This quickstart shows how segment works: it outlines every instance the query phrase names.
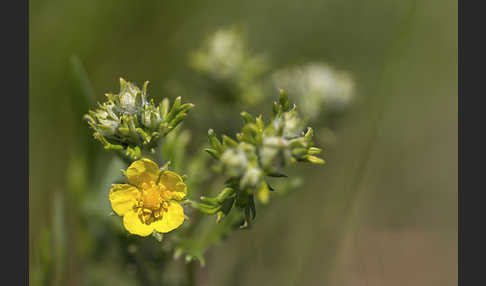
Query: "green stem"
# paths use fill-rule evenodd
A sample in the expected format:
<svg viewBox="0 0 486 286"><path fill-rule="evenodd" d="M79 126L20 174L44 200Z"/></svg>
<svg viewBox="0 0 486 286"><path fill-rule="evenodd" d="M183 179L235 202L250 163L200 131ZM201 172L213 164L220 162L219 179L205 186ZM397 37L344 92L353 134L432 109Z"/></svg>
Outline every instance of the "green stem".
<svg viewBox="0 0 486 286"><path fill-rule="evenodd" d="M143 260L138 253L133 256L136 266L136 271L137 277L142 285L147 286L155 286L155 284L151 280L148 273L146 265L145 266L142 260Z"/></svg>
<svg viewBox="0 0 486 286"><path fill-rule="evenodd" d="M196 284L196 265L194 260L187 263L186 262L186 267L187 285L190 286L195 286Z"/></svg>

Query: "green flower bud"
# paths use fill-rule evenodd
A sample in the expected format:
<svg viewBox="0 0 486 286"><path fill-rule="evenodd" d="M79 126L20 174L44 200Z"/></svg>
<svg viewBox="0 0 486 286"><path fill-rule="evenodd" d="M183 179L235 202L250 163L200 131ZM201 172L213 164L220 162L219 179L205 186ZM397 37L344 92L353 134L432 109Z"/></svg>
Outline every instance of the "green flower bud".
<svg viewBox="0 0 486 286"><path fill-rule="evenodd" d="M317 164L324 164L325 162L324 160L315 156L310 155L310 156L307 157L307 159L310 163Z"/></svg>

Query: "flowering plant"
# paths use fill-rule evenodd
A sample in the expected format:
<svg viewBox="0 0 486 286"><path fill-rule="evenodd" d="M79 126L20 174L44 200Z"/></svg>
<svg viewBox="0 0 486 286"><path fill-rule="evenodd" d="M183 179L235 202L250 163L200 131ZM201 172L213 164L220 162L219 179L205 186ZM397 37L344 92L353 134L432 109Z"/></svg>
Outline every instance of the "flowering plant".
<svg viewBox="0 0 486 286"><path fill-rule="evenodd" d="M315 93L308 92L307 81L296 78L296 84L292 86L292 81L275 81L282 78L280 71L271 75L267 59L248 52L246 40L240 31L234 28L217 32L202 49L192 54L190 67L205 80L205 85L199 86L204 95L220 94L226 99L218 98L213 108L215 116L207 133L209 147L191 139L198 136L199 129L190 131L182 125L195 104L182 102L182 97L178 93L171 107L167 96L158 102L148 96L148 81L140 88L135 84L120 78L120 89L118 93L106 93L106 100L84 115L95 139L120 159L112 161L103 176L99 194L94 201L108 201L113 216L109 218L104 214L92 215L101 208L93 207L93 200L86 200L86 216L94 217L109 226L108 231L115 233L120 244L126 246L127 254L141 269L142 261L149 261L153 268L147 267L137 272L141 281L150 282L157 271L157 263L168 263L167 253L175 258L184 257L188 267L189 279L194 275L194 259L204 266L206 251L240 229L249 229L256 221L257 208L268 208L275 194L283 195L301 185L300 177L286 173L287 167L296 163L324 164L324 160L318 156L323 150L314 144L314 130L306 125L306 119L316 118L321 100L317 101L310 112L305 97L315 97ZM263 113L256 117L245 111L240 113L244 124L233 137L225 135L218 136L216 131L231 123L227 121L222 124L217 119L230 117L234 111L225 107L231 101L250 111L260 104L264 103L268 93L275 93L275 89L269 90L264 78L270 74L273 84L280 84L295 94L297 103L304 104L303 115L296 104L291 103L285 90L281 89L273 103L271 117ZM142 241L150 240L149 235L161 243L161 248L156 249ZM192 112L198 120L211 114ZM285 180L285 183L276 186L272 180ZM75 69L81 77L85 77L79 65ZM188 86L182 89L186 94L194 91ZM121 169L122 178L112 171Z"/></svg>

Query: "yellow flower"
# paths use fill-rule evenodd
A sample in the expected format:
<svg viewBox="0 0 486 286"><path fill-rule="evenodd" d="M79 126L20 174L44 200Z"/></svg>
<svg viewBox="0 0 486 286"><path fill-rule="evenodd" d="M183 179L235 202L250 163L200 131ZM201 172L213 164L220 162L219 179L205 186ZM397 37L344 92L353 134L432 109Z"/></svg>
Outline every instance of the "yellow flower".
<svg viewBox="0 0 486 286"><path fill-rule="evenodd" d="M161 171L156 163L148 159L141 159L132 163L128 168L126 172L128 184L115 184L110 191L109 198L114 212L120 216L123 216L123 223L128 232L142 236L149 236L154 230L161 233L165 233L173 230L180 226L184 220L184 214L182 206L178 203L186 196L187 188L182 179L178 174L167 170Z"/></svg>

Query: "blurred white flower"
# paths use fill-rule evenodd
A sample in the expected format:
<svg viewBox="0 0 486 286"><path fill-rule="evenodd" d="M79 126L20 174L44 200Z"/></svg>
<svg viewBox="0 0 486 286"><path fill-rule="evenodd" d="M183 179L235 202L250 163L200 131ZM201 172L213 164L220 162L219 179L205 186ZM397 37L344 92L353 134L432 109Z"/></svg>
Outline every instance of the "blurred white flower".
<svg viewBox="0 0 486 286"><path fill-rule="evenodd" d="M294 95L301 111L309 117L313 118L317 116L325 109L336 111L341 110L347 106L352 100L354 96L354 83L351 76L347 73L342 71L338 71L325 64L317 63L312 63L298 67L281 69L272 75L272 79L273 85L277 88L282 88L288 91L288 93Z"/></svg>
<svg viewBox="0 0 486 286"><path fill-rule="evenodd" d="M221 29L212 34L198 50L191 54L190 63L191 67L203 75L209 83L215 86L222 86L229 87L230 97L244 103L255 104L261 101L263 98L260 81L267 68L267 63L265 58L260 55L253 55L249 48L246 34L236 27L230 27Z"/></svg>
<svg viewBox="0 0 486 286"><path fill-rule="evenodd" d="M220 30L215 33L210 40L204 57L199 56L199 63L201 68L214 73L219 74L223 77L228 76L237 72L239 66L243 65L244 55L244 45L243 40L239 32L233 28L228 30Z"/></svg>

